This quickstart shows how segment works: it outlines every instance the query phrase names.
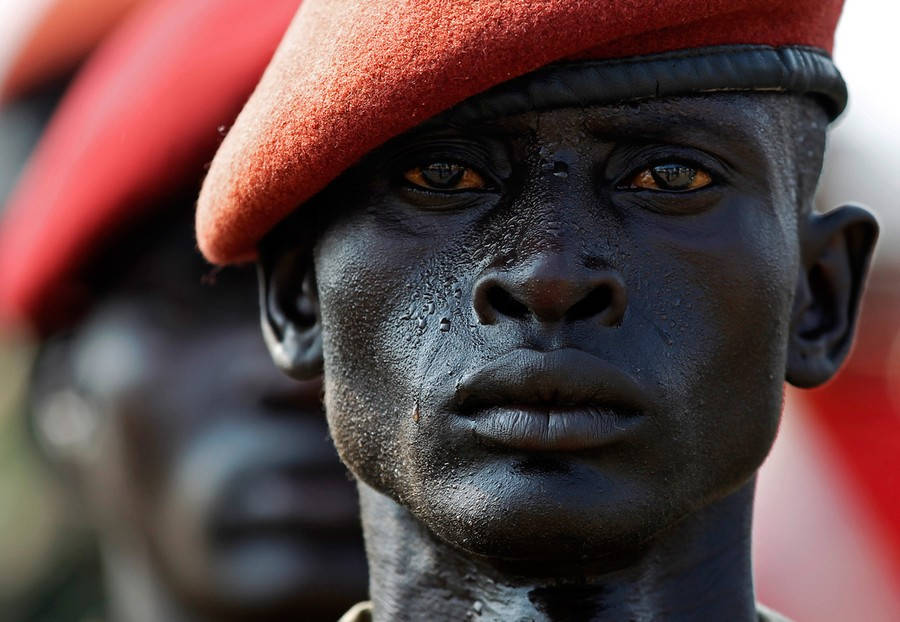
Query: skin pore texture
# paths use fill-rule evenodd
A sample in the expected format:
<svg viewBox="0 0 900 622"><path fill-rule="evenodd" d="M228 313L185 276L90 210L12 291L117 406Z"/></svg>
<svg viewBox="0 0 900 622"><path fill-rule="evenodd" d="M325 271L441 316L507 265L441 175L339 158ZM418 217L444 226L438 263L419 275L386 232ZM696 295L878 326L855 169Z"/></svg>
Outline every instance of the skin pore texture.
<svg viewBox="0 0 900 622"><path fill-rule="evenodd" d="M810 211L828 122L815 101L789 95L729 94L658 100L626 105L531 111L459 126L435 119L380 148L274 231L261 247L264 332L276 363L300 378L324 368L328 422L340 456L358 479L376 620L749 620L756 619L749 544L754 478L778 431L784 379L804 387L819 384L832 375L849 348L858 297L878 227L860 208L845 207L823 216Z"/></svg>
<svg viewBox="0 0 900 622"><path fill-rule="evenodd" d="M114 278L116 285L69 335L46 344L36 367L31 399L33 423L37 438L86 506L100 539L109 619L118 622L190 622L242 620L333 620L366 593L367 579L355 490L335 454L321 408L319 380L295 383L275 370L259 335L258 311L250 295L255 277L252 268L211 273L194 248L190 224L181 220L169 230L147 232L162 239L140 253L138 262ZM140 245L132 239L127 252Z"/></svg>

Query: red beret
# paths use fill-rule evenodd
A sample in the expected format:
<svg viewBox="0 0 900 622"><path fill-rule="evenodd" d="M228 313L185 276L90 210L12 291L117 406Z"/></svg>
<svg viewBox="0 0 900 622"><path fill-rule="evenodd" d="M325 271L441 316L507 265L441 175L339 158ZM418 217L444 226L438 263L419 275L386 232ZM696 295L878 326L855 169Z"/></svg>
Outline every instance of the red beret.
<svg viewBox="0 0 900 622"><path fill-rule="evenodd" d="M838 0L548 0L539 3L522 0L366 0L307 0L301 7L265 75L217 153L200 195L197 217L198 243L209 261L227 263L254 259L258 242L267 231L366 154L389 139L468 98L553 63L591 59L590 70L604 79L591 95L593 103L724 90L796 91L821 95L833 115L841 111L846 93L829 56L842 1ZM565 99L536 103L550 106L569 104ZM581 84L576 71L566 86Z"/></svg>
<svg viewBox="0 0 900 622"><path fill-rule="evenodd" d="M267 0L263 11L256 0L157 0L134 12L102 45L83 68L58 108L9 202L0 225L0 326L25 324L43 333L71 319L72 311L84 307L90 296L80 277L101 261L102 246L128 227L165 209L167 196L187 184L198 183L221 138L218 128L232 121L257 82L297 8L300 0Z"/></svg>

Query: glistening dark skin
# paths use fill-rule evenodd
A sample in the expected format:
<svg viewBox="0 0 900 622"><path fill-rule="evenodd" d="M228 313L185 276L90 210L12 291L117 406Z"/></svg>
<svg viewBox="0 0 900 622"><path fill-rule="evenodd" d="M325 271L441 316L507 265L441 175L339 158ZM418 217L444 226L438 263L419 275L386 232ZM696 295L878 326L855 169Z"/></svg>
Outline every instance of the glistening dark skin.
<svg viewBox="0 0 900 622"><path fill-rule="evenodd" d="M87 507L100 540L110 620L117 622L190 622L246 620L334 620L351 604L365 596L367 578L354 489L332 448L320 404L320 381L292 382L274 369L259 334L252 270L228 270L203 284L210 271L194 248L190 223L183 221L169 229L144 233L160 237L116 283L68 337L45 345L31 391L34 427L40 440ZM136 240L125 243L133 253Z"/></svg>
<svg viewBox="0 0 900 622"><path fill-rule="evenodd" d="M805 387L827 381L846 354L877 225L866 211L848 206L822 216L811 212L828 119L815 101L788 95L733 94L698 96L628 105L534 111L458 127L433 121L383 147L272 233L262 246L263 329L277 364L296 377L314 373L324 360L327 415L338 452L359 480L376 620L422 619L455 620L470 614L498 620L756 620L749 546L754 477L778 430L784 379Z"/></svg>

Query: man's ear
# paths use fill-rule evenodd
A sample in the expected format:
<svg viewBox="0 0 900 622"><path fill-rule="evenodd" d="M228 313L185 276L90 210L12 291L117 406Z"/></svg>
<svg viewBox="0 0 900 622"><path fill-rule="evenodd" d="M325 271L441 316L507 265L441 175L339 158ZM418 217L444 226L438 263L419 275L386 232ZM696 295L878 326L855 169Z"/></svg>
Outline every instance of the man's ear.
<svg viewBox="0 0 900 622"><path fill-rule="evenodd" d="M811 388L824 383L834 375L847 355L851 345L861 295L878 232L878 224L869 212L857 206L844 206L824 214L811 213L801 227L801 268L797 282L790 335L786 378L791 384L803 388Z"/></svg>
<svg viewBox="0 0 900 622"><path fill-rule="evenodd" d="M258 267L258 274L262 330L264 338L275 364L289 376L299 379L311 379L320 375L323 367L322 334L317 289L312 258L308 251L293 250L261 252Z"/></svg>

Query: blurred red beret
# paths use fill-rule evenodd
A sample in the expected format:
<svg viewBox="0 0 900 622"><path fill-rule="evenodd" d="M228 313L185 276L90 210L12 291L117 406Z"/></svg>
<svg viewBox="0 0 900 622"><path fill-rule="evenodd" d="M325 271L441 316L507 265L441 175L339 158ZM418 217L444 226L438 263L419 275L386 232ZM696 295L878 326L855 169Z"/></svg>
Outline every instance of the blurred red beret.
<svg viewBox="0 0 900 622"><path fill-rule="evenodd" d="M95 262L102 261L102 247L128 226L167 208L166 195L191 183L198 183L221 138L219 127L232 121L254 87L297 8L300 0L267 0L264 4L251 0L157 0L138 9L108 37L78 75L50 123L9 202L0 224L0 327L26 326L43 333L66 323L91 300L79 277Z"/></svg>
<svg viewBox="0 0 900 622"><path fill-rule="evenodd" d="M28 7L19 7L16 13L19 22L27 25L27 30L16 46L4 75L0 77L0 100L12 98L62 76L76 67L124 16L137 5L147 0L33 0ZM8 30L16 26L8 24L3 28L8 37L15 35Z"/></svg>

